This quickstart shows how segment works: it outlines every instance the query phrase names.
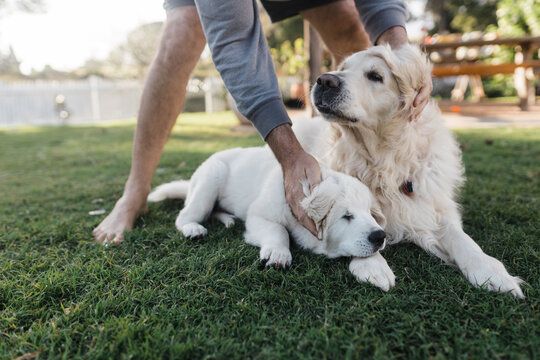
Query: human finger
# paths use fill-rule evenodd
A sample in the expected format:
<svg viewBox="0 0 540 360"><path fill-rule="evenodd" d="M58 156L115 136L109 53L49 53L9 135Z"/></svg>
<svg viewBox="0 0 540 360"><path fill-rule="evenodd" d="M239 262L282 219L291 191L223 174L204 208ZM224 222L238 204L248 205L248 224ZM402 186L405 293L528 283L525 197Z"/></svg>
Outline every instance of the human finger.
<svg viewBox="0 0 540 360"><path fill-rule="evenodd" d="M431 77L430 76L427 82L420 90L414 100L413 105L414 107L418 107L423 104L422 109L426 105L432 90L433 90L433 85Z"/></svg>

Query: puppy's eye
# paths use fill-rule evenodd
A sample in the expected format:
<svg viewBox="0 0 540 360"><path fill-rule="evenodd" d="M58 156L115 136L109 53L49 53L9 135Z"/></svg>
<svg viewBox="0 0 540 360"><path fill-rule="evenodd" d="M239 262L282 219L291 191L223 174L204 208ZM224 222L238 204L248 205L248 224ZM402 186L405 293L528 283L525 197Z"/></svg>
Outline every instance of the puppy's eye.
<svg viewBox="0 0 540 360"><path fill-rule="evenodd" d="M374 71L370 71L366 73L366 77L371 81L383 83L383 77L378 73Z"/></svg>
<svg viewBox="0 0 540 360"><path fill-rule="evenodd" d="M352 221L350 220L354 219L354 215L351 214L348 212L344 214L342 218L348 221Z"/></svg>

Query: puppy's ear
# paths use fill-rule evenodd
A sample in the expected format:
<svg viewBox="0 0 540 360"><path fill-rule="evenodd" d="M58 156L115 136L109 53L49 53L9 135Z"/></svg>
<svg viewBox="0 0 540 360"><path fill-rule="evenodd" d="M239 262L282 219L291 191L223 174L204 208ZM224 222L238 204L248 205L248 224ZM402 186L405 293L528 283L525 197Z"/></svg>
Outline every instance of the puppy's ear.
<svg viewBox="0 0 540 360"><path fill-rule="evenodd" d="M327 177L317 186L302 200L301 205L304 209L309 217L315 222L320 240L322 237L322 233L324 221L330 210L333 206L340 191L340 188L336 180L332 177Z"/></svg>
<svg viewBox="0 0 540 360"><path fill-rule="evenodd" d="M376 199L372 196L372 200L371 207L370 211L372 216L375 220L383 229L386 227L387 223L386 217L384 215L381 208L380 208L379 204Z"/></svg>

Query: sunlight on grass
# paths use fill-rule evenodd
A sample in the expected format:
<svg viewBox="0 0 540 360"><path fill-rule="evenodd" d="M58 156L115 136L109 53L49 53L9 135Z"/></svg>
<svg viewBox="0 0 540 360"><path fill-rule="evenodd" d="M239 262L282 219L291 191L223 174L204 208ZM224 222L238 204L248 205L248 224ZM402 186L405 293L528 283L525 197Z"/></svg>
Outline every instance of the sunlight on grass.
<svg viewBox="0 0 540 360"><path fill-rule="evenodd" d="M215 221L208 221L208 238L187 242L174 228L174 220L182 204L176 200L151 205L121 245L105 248L93 242L90 233L104 216L91 216L88 212L99 209L110 211L121 194L129 170L134 123L75 127L32 127L0 130L0 309L0 358L12 358L40 351L39 358L317 358L457 358L466 353L469 358L538 358L539 340L540 236L540 128L506 128L456 131L463 149L468 181L461 194L465 229L487 253L501 259L510 272L527 280L525 301L473 288L459 272L412 245L403 244L387 248L384 255L397 276L397 286L388 293L355 281L344 259L330 260L292 247L293 263L289 272L259 269L257 249L242 242L244 226L240 223L227 230ZM177 178L189 178L198 165L216 151L231 147L263 145L258 134L231 131L237 123L231 112L212 114L183 114L173 130L153 180L154 185Z"/></svg>

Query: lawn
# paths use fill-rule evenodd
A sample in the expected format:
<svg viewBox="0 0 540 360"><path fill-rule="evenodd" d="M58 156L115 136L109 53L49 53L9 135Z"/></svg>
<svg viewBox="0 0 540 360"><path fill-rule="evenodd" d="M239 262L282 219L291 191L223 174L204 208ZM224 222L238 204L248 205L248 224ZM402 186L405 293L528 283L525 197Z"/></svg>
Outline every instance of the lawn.
<svg viewBox="0 0 540 360"><path fill-rule="evenodd" d="M27 354L28 358L211 358L223 359L330 358L441 358L532 359L540 357L540 129L517 129L463 130L457 132L464 154L468 180L462 194L465 229L487 253L501 259L511 273L526 279L526 301L473 288L456 269L443 264L440 260L407 243L384 249L384 255L397 277L396 287L386 294L371 285L357 283L348 270L348 260L331 260L293 248L293 266L286 272L259 268L257 249L242 242L243 224L225 230L217 221L208 223L209 237L199 241L186 241L176 230L173 222L182 202L170 201L151 205L121 246L104 247L93 242L90 232L105 215L89 216L89 211L112 208L121 191L129 169L134 124L108 126L12 129L0 131L0 358L9 359ZM229 112L216 115L188 114L175 127L154 178L154 185L180 177L187 178L210 153L232 147L261 145L258 135L229 131L234 122Z"/></svg>

